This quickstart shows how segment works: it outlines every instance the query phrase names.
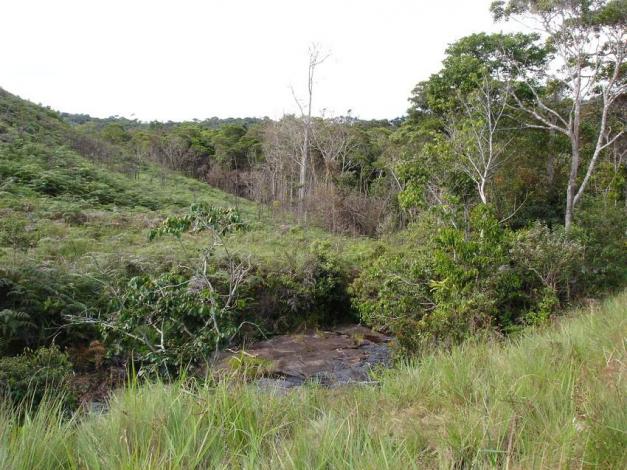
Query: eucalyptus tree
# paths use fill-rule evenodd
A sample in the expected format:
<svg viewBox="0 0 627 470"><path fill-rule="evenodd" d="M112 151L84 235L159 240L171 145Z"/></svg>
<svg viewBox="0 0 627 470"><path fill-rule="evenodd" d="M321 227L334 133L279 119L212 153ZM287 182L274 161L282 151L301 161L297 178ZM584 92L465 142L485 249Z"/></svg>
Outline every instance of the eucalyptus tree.
<svg viewBox="0 0 627 470"><path fill-rule="evenodd" d="M513 97L518 108L528 115L532 122L529 126L564 134L570 141L569 173L566 194L565 226L568 230L573 222L575 207L582 197L603 152L624 136L624 122L612 126L609 119L612 108L618 103L627 90L625 67L627 36L626 24L627 12L627 2L623 0L503 0L492 3L491 9L496 20L516 19L533 23L542 33L551 52L550 58L543 67L527 67L504 49L504 57L516 70L524 86ZM583 136L584 120L595 129L589 151ZM586 108L594 105L601 109L595 118L596 122L590 123L590 116L586 116ZM586 156L585 172L580 176L580 168Z"/></svg>

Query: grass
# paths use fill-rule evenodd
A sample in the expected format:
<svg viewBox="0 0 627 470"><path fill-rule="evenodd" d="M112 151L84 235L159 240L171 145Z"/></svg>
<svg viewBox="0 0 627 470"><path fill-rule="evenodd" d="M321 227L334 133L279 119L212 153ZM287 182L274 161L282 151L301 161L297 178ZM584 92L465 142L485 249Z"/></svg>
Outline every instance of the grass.
<svg viewBox="0 0 627 470"><path fill-rule="evenodd" d="M627 392L625 385L627 317L627 292L594 309L578 310L554 325L503 342L475 340L447 352L437 352L382 374L379 386L324 389L309 385L286 394L271 393L240 382L155 384L140 386L134 384L114 394L109 411L103 414L76 415L67 420L53 402L21 419L6 407L0 407L0 468L15 469L78 468L101 469L275 468L624 468L627 464Z"/></svg>
<svg viewBox="0 0 627 470"><path fill-rule="evenodd" d="M6 223L0 226L0 264L51 263L78 274L88 273L111 260L114 264L121 259L154 266L160 271L159 263L168 264L175 260L187 262L209 243L207 235L186 236L183 243L166 239L147 244L148 229L165 217L185 211L192 203L202 201L220 207L237 207L253 229L227 240L230 249L263 262L274 263L278 255L302 259L315 239L326 241L340 255L351 262L358 262L371 244L371 240L335 236L315 228L303 228L283 214L270 214L267 208L208 186L200 181L169 171L150 163L143 164L137 173L131 157L120 155L96 159L83 157L71 148L77 134L57 113L16 97L0 89L0 220L22 223L29 238L16 251L3 235Z"/></svg>
<svg viewBox="0 0 627 470"><path fill-rule="evenodd" d="M2 236L5 227L0 227L0 260L10 264L51 262L70 271L89 272L111 259L126 258L145 265L188 261L210 242L207 234L186 235L182 242L166 237L148 244L147 237L149 229L165 217L184 212L193 202L202 201L221 207L237 207L252 230L229 237L226 242L231 250L264 263L284 262L287 256L301 260L314 241L324 241L340 256L352 263L360 262L373 244L372 240L334 235L313 227L303 227L284 214L272 215L264 207L213 188L195 179L171 172L147 163L137 177L131 177L110 167L90 161L63 147L34 144L8 145L0 143L0 218L24 225L29 238L28 243L16 250Z"/></svg>

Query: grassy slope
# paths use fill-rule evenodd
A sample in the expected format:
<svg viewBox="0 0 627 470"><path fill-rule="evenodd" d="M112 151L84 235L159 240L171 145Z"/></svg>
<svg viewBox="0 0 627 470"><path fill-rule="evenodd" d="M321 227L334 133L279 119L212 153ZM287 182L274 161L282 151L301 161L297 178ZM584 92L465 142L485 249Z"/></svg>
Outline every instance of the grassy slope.
<svg viewBox="0 0 627 470"><path fill-rule="evenodd" d="M384 374L379 387L359 387L328 390L308 386L283 396L261 391L253 386L233 383L191 388L179 384L133 387L116 393L107 414L60 419L51 405L19 424L13 414L0 410L0 459L0 467L14 469L41 468L373 468L624 468L627 463L627 408L625 378L627 319L627 292L593 310L580 311L543 331L531 331L523 337L500 344L482 341L425 357L422 361Z"/></svg>
<svg viewBox="0 0 627 470"><path fill-rule="evenodd" d="M356 263L371 244L368 240L334 236L315 228L302 228L285 217L273 217L257 205L222 192L196 180L163 170L153 165L145 164L137 179L116 170L124 167L124 162L116 161L106 165L83 158L67 146L74 131L53 112L22 100L0 89L0 217L6 222L24 221L34 244L25 254L15 250L7 243L0 247L0 263L52 263L78 273L89 272L111 264L123 264L129 261L157 271L173 263L183 263L196 256L197 250L209 242L206 234L186 236L182 243L166 238L147 244L148 229L166 216L183 211L194 201L205 201L218 206L238 206L253 230L232 236L227 242L232 250L269 262L303 255L313 240L326 240L342 257Z"/></svg>

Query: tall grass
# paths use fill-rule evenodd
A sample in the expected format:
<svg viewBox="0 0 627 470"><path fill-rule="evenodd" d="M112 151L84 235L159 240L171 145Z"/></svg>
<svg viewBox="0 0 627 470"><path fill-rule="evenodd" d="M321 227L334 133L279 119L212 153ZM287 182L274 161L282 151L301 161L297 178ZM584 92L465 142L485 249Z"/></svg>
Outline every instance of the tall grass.
<svg viewBox="0 0 627 470"><path fill-rule="evenodd" d="M180 383L129 387L114 394L107 413L65 417L53 402L21 418L13 411L0 406L0 469L88 468L93 469L299 468L627 468L627 396L624 378L626 366L627 292L592 311L580 311L554 325L503 343L476 340L448 352L439 352L382 374L380 386L327 389L311 386L282 394L263 391L253 385L225 381L216 385Z"/></svg>

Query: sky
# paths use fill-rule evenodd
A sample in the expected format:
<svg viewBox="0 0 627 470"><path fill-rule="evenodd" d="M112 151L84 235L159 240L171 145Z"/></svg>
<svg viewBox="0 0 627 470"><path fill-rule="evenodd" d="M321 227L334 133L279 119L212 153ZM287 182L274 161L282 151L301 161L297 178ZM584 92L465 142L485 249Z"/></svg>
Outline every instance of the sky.
<svg viewBox="0 0 627 470"><path fill-rule="evenodd" d="M331 55L317 70L313 103L314 114L345 115L350 109L353 116L365 119L393 118L405 114L412 87L439 69L447 44L473 32L511 30L512 26L493 23L489 11L490 0L162 0L2 0L0 11L0 87L29 100L63 111L102 117L117 115L144 120L187 120L211 117L278 116L299 111L291 91L292 86L299 99L306 96L308 46L314 42Z"/></svg>

